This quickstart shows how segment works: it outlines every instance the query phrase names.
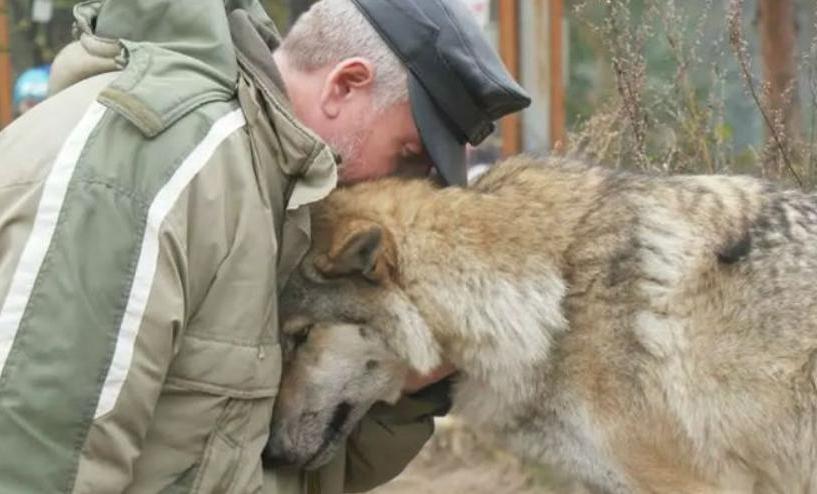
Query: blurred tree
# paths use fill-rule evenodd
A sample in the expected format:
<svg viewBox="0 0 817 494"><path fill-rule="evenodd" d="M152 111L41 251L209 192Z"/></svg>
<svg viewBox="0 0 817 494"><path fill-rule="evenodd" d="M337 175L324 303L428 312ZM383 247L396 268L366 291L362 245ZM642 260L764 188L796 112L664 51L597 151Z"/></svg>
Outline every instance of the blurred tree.
<svg viewBox="0 0 817 494"><path fill-rule="evenodd" d="M73 21L72 8L81 0L6 0L10 37L10 51L13 69L15 76L30 67L51 62L61 48L71 41L71 28ZM286 31L292 17L291 12L301 12L308 8L314 0L261 0L267 11L283 34ZM50 3L52 14L48 22L35 22L32 18L33 7L39 2Z"/></svg>
<svg viewBox="0 0 817 494"><path fill-rule="evenodd" d="M767 101L773 120L773 124L778 129L767 129L767 135L777 131L789 141L797 139L801 129L801 118L798 85L797 58L798 27L796 17L796 6L794 0L760 0L757 7L757 13L764 81ZM783 143L788 147L791 143Z"/></svg>
<svg viewBox="0 0 817 494"><path fill-rule="evenodd" d="M300 15L308 10L311 5L316 0L288 0L289 6L289 25L291 26L294 22Z"/></svg>
<svg viewBox="0 0 817 494"><path fill-rule="evenodd" d="M0 129L11 121L13 115L12 106L12 92L11 69L9 50L9 43L6 1L0 0Z"/></svg>
<svg viewBox="0 0 817 494"><path fill-rule="evenodd" d="M31 18L34 4L33 0L7 0L8 17L10 36L10 51L13 69L15 75L30 67L51 62L60 48L71 40L72 9L77 0L45 0L45 3L51 3L51 18L44 22L36 22Z"/></svg>
<svg viewBox="0 0 817 494"><path fill-rule="evenodd" d="M285 33L287 29L289 20L289 0L261 0L261 2L264 6L266 11L275 23L281 34Z"/></svg>

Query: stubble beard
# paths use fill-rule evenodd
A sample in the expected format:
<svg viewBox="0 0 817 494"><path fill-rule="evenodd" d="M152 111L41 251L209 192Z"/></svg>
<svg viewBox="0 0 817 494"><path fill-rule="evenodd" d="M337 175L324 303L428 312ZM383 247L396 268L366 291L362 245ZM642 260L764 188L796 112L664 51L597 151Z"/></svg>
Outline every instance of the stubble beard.
<svg viewBox="0 0 817 494"><path fill-rule="evenodd" d="M362 157L362 145L364 141L364 129L359 129L350 133L346 133L329 142L328 143L336 153L341 157L341 161L338 166L338 172L339 182L343 184L354 178L352 167L359 168Z"/></svg>

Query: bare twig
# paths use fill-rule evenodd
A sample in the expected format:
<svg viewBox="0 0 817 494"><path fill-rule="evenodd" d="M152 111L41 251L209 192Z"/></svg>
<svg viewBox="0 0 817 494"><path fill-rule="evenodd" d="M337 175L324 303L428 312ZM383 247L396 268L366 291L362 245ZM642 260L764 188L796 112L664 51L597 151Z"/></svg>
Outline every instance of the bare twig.
<svg viewBox="0 0 817 494"><path fill-rule="evenodd" d="M803 62L798 71L804 84L800 101L808 106L801 111L812 124L799 138L788 138L781 117L768 93L768 85L753 77L752 59L741 23L743 0L691 2L672 0L645 0L637 5L633 0L583 0L574 5L573 16L590 29L581 31L583 39L598 55L591 60L612 60L609 64L584 65L583 70L597 70L599 84L588 95L593 112L573 129L569 152L614 166L648 168L666 173L703 172L712 173L737 172L741 173L776 172L804 188L817 184L817 51L817 37L812 43L811 51L801 48ZM733 88L744 88L753 115L768 132L764 146L746 143L752 122L736 122L731 119L744 119L742 105L732 105ZM793 90L776 90L777 99L792 98ZM647 54L657 64L647 72ZM764 167L761 157L768 160L769 167Z"/></svg>
<svg viewBox="0 0 817 494"><path fill-rule="evenodd" d="M607 2L606 7L608 14L605 26L608 37L612 42L613 55L612 64L615 75L617 89L620 95L623 108L631 127L635 144L635 156L641 167L646 169L649 165L649 160L646 147L647 118L646 113L642 110L641 93L646 80L646 62L640 53L643 42L634 38L630 31L629 20L629 0L621 2Z"/></svg>
<svg viewBox="0 0 817 494"><path fill-rule="evenodd" d="M794 168L787 148L784 144L784 138L781 134L779 126L775 124L758 94L751 74L750 61L747 44L742 30L741 15L743 8L743 0L730 0L727 18L730 45L736 57L744 82L764 121L771 135L778 152L785 165L799 186L803 188L803 182Z"/></svg>

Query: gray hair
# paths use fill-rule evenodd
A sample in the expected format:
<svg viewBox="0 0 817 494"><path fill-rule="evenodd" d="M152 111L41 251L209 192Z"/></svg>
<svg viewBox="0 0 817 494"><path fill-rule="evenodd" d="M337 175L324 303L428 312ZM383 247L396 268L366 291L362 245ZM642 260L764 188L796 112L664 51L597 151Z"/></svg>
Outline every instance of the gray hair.
<svg viewBox="0 0 817 494"><path fill-rule="evenodd" d="M375 71L374 92L376 110L385 109L396 103L408 100L407 70L364 16L350 0L321 0L316 3L305 13L298 18L284 39L281 48L296 69L304 71L316 70L352 57L362 57L371 61Z"/></svg>

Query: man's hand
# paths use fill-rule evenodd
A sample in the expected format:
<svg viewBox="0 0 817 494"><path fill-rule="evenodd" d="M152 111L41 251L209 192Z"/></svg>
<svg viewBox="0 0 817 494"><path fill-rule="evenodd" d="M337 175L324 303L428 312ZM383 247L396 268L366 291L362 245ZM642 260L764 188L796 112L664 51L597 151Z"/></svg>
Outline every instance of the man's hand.
<svg viewBox="0 0 817 494"><path fill-rule="evenodd" d="M405 394L411 394L416 392L447 377L456 372L456 368L452 364L445 362L427 374L422 375L412 371L407 375L403 390Z"/></svg>

